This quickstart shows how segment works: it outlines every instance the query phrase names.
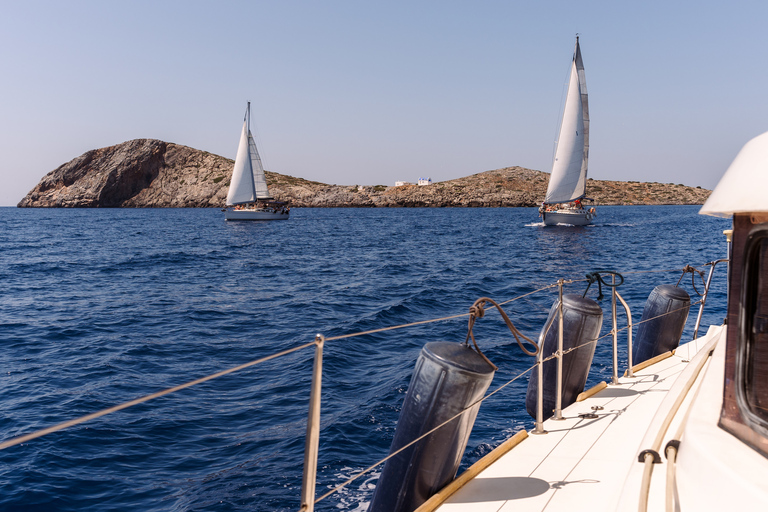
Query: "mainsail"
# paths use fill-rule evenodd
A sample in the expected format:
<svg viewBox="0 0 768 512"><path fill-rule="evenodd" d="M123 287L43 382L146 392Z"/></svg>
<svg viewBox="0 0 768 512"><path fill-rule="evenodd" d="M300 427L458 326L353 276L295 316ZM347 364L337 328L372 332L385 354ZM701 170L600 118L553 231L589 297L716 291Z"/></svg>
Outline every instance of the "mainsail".
<svg viewBox="0 0 768 512"><path fill-rule="evenodd" d="M254 202L259 199L272 199L268 190L264 169L249 127L250 117L250 101L248 105L239 144L231 181L226 202L227 206Z"/></svg>
<svg viewBox="0 0 768 512"><path fill-rule="evenodd" d="M251 158L249 152L249 131L247 125L247 115L243 125L232 177L226 201L227 205L243 204L255 201L256 197L255 193L253 172Z"/></svg>
<svg viewBox="0 0 768 512"><path fill-rule="evenodd" d="M272 199L268 190L265 173L262 164L255 142L249 129L248 138L249 148L255 194L257 199Z"/></svg>
<svg viewBox="0 0 768 512"><path fill-rule="evenodd" d="M584 69L577 35L576 45L571 70L563 117L561 123L556 152L546 196L544 202L548 204L573 201L584 197L588 165L589 137L589 117L587 92Z"/></svg>

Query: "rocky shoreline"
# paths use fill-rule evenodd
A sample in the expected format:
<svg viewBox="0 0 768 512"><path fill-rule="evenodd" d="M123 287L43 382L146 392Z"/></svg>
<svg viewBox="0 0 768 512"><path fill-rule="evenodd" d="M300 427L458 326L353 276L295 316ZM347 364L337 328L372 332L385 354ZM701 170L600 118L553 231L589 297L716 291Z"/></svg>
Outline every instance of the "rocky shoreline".
<svg viewBox="0 0 768 512"><path fill-rule="evenodd" d="M18 207L224 207L233 163L230 159L184 146L152 139L137 139L113 146L89 151L49 173L18 203ZM509 167L428 185L385 186L331 185L271 172L266 173L270 192L278 200L287 202L296 207L536 207L545 195L549 173L518 167ZM590 180L587 185L588 195L601 205L703 204L711 190L675 184Z"/></svg>

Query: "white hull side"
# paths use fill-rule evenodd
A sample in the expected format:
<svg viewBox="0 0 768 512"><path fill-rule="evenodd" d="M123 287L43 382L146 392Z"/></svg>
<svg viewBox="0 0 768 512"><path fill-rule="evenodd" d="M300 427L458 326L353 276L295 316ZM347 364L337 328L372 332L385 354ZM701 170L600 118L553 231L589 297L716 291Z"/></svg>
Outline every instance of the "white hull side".
<svg viewBox="0 0 768 512"><path fill-rule="evenodd" d="M542 214L545 225L551 225L564 224L580 226L592 224L594 216L595 215L586 210L557 210L555 211L545 212Z"/></svg>
<svg viewBox="0 0 768 512"><path fill-rule="evenodd" d="M227 209L225 212L225 220L261 220L265 221L270 220L287 220L289 217L289 213L270 212L270 211L259 209L245 209L235 210Z"/></svg>

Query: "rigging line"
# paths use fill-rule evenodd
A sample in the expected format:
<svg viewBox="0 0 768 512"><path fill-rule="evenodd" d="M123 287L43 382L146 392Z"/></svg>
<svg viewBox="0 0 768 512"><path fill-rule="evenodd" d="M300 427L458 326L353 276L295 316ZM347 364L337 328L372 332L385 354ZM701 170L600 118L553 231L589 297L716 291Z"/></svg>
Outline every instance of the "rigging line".
<svg viewBox="0 0 768 512"><path fill-rule="evenodd" d="M536 363L507 382L492 392L477 400L455 415L412 441L391 454L353 476L344 482L314 500L315 504L339 491L355 480L366 474L375 468L433 433L470 410L475 406L481 403L535 368L538 363Z"/></svg>
<svg viewBox="0 0 768 512"><path fill-rule="evenodd" d="M125 409L180 390L230 374L270 360L279 357L316 345L316 340L299 346L233 367L192 381L145 396L71 420L28 434L10 439L0 443L0 450L26 442L103 416Z"/></svg>
<svg viewBox="0 0 768 512"><path fill-rule="evenodd" d="M552 288L557 287L558 283L551 284L525 294L497 303L500 305L504 305L524 298L539 292ZM571 282L573 281L568 281Z"/></svg>
<svg viewBox="0 0 768 512"><path fill-rule="evenodd" d="M642 324L682 310L699 304L703 301L699 300L699 301L692 303L688 306L684 306L679 308L636 323L633 323L632 327L634 327ZM591 343L595 343L603 339L613 335L613 328L601 336L593 340L590 340L581 345L575 346L563 351L563 355L567 353L587 345ZM629 329L629 325L624 325L626 326L616 328L617 333Z"/></svg>
<svg viewBox="0 0 768 512"><path fill-rule="evenodd" d="M622 272L624 275L635 274L660 273L669 272L679 272L683 270L683 268L677 268L675 269L668 269L654 270L640 271L636 271Z"/></svg>
<svg viewBox="0 0 768 512"><path fill-rule="evenodd" d="M419 325L465 317L470 315L470 313L464 313L445 317L420 321L411 323L392 326L366 331L347 334L330 337L325 338L325 341L332 341L376 333L404 328Z"/></svg>
<svg viewBox="0 0 768 512"><path fill-rule="evenodd" d="M602 337L591 340L589 340L580 345L569 348L563 350L562 355L564 356L567 354L580 348L585 347L591 344L596 344L604 337ZM555 351L549 358L557 357L557 351Z"/></svg>
<svg viewBox="0 0 768 512"><path fill-rule="evenodd" d="M464 313L445 317L404 324L366 331L331 337L326 338L326 341L332 341L381 332L403 328L435 322L450 320L464 317L469 315L469 313ZM522 295L497 303L500 305L505 305L545 290L557 287L559 283L552 283ZM623 272L623 274L662 273L660 272L678 272L683 269L674 269L651 271L645 271ZM588 281L586 278L573 278L568 280L564 280L562 284L575 284L573 283Z"/></svg>
<svg viewBox="0 0 768 512"><path fill-rule="evenodd" d="M668 315L681 311L687 308L689 309L693 307L702 303L703 302L701 299L693 302L687 306L681 306L681 307L644 320L638 322L633 324L633 327L662 317ZM630 327L627 325L617 329L617 332L628 329ZM604 337L609 335L613 332L610 332L603 336Z"/></svg>
<svg viewBox="0 0 768 512"><path fill-rule="evenodd" d="M435 322L451 320L468 316L472 313L463 313L439 318L431 319L393 326L354 333L347 334L324 338L327 341L332 341L354 337L382 332L431 323ZM530 292L499 303L499 305L503 305L551 288L558 286L559 284L555 283ZM576 282L572 280L570 281L565 281L566 284Z"/></svg>

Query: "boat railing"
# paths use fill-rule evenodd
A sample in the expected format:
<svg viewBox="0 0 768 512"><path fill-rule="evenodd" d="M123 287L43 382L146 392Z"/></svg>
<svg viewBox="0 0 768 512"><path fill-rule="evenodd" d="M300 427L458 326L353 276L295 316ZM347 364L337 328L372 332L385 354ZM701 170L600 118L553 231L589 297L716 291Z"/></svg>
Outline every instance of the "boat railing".
<svg viewBox="0 0 768 512"><path fill-rule="evenodd" d="M320 403L322 379L323 350L325 343L338 340L471 316L471 312L330 337L317 334L312 342L303 344L154 393L46 428L0 442L0 451L128 408L206 382L312 347L315 348L306 434L300 511L313 511L316 503L334 494L404 450L471 410L477 405L498 393L534 369L539 369L536 427L531 433L543 433L543 386L542 369L545 362L557 359L557 400L554 419L562 419L561 389L562 385L562 360L565 355L582 347L597 343L608 336L613 337L613 369L612 384L618 384L618 333L626 329L628 340L628 361L627 376L632 376L632 321L629 306L617 291L616 278L617 273L613 273L611 310L612 328L608 333L563 351L563 287L586 279L561 280L494 305L504 317L502 306L558 287L557 314L551 315L540 334L535 363L485 395L451 418L333 488L321 496L315 497L320 433ZM691 305L700 304L694 333L694 340L699 327L716 264L728 260L720 260L705 264L711 266L701 299ZM556 319L558 323L558 350L547 357L543 357L542 349L544 338ZM617 300L624 307L627 317L627 325L621 328L617 327ZM671 272L669 270L652 272ZM681 269L673 269L676 273Z"/></svg>
<svg viewBox="0 0 768 512"><path fill-rule="evenodd" d="M706 283L704 292L700 301L700 306L697 317L694 329L693 338L694 340L698 338L698 333L702 317L713 275L716 265L723 262L727 263L730 259L719 259L708 264L710 267Z"/></svg>

